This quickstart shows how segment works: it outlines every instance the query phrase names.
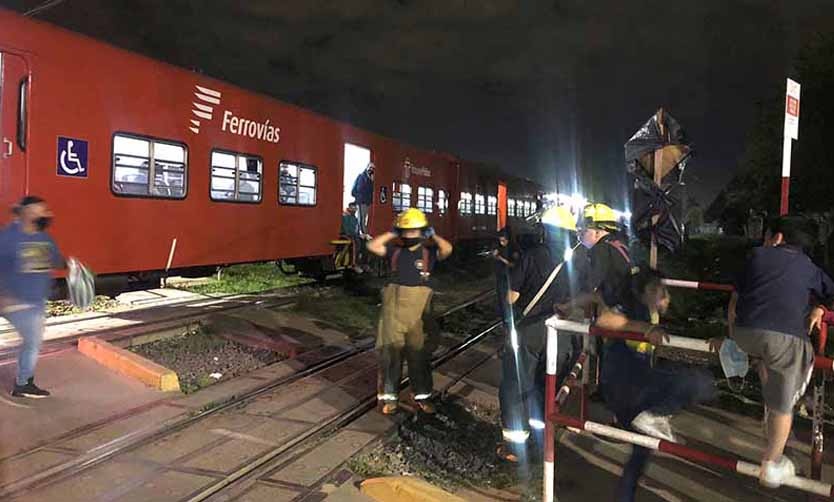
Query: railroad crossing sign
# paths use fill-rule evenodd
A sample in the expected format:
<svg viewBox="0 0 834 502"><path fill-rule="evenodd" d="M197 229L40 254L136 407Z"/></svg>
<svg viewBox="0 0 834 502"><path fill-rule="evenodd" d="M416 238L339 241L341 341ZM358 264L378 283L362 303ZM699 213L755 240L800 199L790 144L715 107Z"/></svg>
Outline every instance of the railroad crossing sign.
<svg viewBox="0 0 834 502"><path fill-rule="evenodd" d="M780 214L783 215L787 214L789 209L789 193L792 141L798 139L799 114L800 110L800 84L788 77L787 82L785 112L782 169L782 178L780 200Z"/></svg>
<svg viewBox="0 0 834 502"><path fill-rule="evenodd" d="M786 105L785 112L784 136L789 137L794 140L798 139L799 112L800 110L800 84L791 79L787 79Z"/></svg>

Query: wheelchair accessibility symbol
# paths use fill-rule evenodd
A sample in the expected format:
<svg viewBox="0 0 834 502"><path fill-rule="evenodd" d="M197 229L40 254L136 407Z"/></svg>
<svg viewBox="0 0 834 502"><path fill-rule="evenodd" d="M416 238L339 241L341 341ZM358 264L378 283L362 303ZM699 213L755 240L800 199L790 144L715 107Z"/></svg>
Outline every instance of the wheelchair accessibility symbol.
<svg viewBox="0 0 834 502"><path fill-rule="evenodd" d="M71 138L59 137L58 142L57 175L87 178L88 143L85 141Z"/></svg>

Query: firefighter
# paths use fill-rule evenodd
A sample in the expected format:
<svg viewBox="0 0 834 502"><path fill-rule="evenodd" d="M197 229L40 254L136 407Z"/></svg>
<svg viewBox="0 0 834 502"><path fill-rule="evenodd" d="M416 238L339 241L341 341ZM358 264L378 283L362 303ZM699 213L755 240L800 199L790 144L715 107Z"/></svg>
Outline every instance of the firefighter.
<svg viewBox="0 0 834 502"><path fill-rule="evenodd" d="M527 443L532 431L544 429L543 414L544 352L546 332L545 320L552 315L554 304L569 297L569 273L561 273L566 250L571 248L571 237L575 227L575 218L564 207L549 208L542 215L536 244L524 254L520 264L511 270L509 300L514 308L514 322L509 323L501 358L501 382L499 388L499 399L502 421L502 442L497 449L497 455L504 460L517 463L526 453ZM560 343L559 366L563 367L571 357L574 341Z"/></svg>
<svg viewBox="0 0 834 502"><path fill-rule="evenodd" d="M613 209L601 202L585 205L577 225L577 236L582 249L575 254L577 258L584 257L584 262L581 267L582 271L578 291L570 297L570 301L556 306L555 311L564 316L576 309L580 309L590 314L593 321L596 317L598 305L614 306L630 286L631 275L637 271L637 267L633 266L626 235Z"/></svg>
<svg viewBox="0 0 834 502"><path fill-rule="evenodd" d="M432 290L429 280L436 262L447 258L453 251L452 244L435 233L423 212L415 208L410 208L398 215L394 229L375 238L366 244L369 252L388 260L391 272L388 283L382 290L382 309L379 321L376 345L380 359L380 387L377 400L382 404L382 414L392 414L397 411L403 354L407 360L410 383L417 406L425 413L434 413L434 407L430 400L433 388L430 364L430 352L427 348L423 323L423 317L430 305Z"/></svg>

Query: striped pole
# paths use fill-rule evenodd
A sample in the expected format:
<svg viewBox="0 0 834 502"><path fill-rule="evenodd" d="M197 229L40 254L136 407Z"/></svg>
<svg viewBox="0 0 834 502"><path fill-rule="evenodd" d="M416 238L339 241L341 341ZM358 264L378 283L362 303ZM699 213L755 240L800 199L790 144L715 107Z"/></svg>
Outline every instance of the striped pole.
<svg viewBox="0 0 834 502"><path fill-rule="evenodd" d="M665 453L680 458L702 464L718 467L747 476L758 478L761 466L735 458L719 456L699 451L682 445L604 425L599 423L558 415L548 415L548 423L552 421L574 429L586 431L595 435L614 439ZM834 487L830 484L797 476L784 479L783 484L806 492L834 499Z"/></svg>
<svg viewBox="0 0 834 502"><path fill-rule="evenodd" d="M547 324L546 353L545 398L545 418L556 413L556 377L558 361L558 333L556 328L550 324ZM555 424L550 420L545 420L543 478L543 502L553 502L555 491Z"/></svg>
<svg viewBox="0 0 834 502"><path fill-rule="evenodd" d="M672 279L663 279L662 283L670 287L688 289L718 291L731 292L735 291L734 285L708 282L691 281Z"/></svg>
<svg viewBox="0 0 834 502"><path fill-rule="evenodd" d="M554 411L558 412L571 392L571 389L576 386L576 381L581 373L587 357L587 352L582 352L578 357L574 366L565 380L564 384L560 387L558 392L555 397L555 402Z"/></svg>
<svg viewBox="0 0 834 502"><path fill-rule="evenodd" d="M642 333L611 331L592 326L587 323L559 319L554 316L547 320L546 323L549 329L559 330L571 333L586 334L608 338L631 340L641 342L648 342L646 338ZM672 335L668 335L668 341L664 342L663 347L676 348L708 353L710 349L708 340ZM815 358L814 368L824 371L834 373L834 359L818 355Z"/></svg>

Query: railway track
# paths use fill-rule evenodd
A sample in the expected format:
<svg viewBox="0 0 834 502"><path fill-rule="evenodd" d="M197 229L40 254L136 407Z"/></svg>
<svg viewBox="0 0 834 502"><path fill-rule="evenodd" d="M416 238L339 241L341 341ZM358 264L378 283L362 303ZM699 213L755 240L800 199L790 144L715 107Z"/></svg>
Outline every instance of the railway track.
<svg viewBox="0 0 834 502"><path fill-rule="evenodd" d="M376 391L363 395L359 405L345 410L331 417L327 420L305 431L290 441L274 448L185 500L185 502L202 502L208 500L221 499L224 491L231 489L239 492L241 488L235 485L249 481L257 481L259 477L268 473L287 461L293 454L309 443L338 430L374 408L376 404ZM501 322L497 321L475 334L468 337L455 346L449 348L432 360L432 368L435 369L479 343L500 326ZM402 385L407 385L409 379L405 378ZM452 386L447 384L445 391Z"/></svg>
<svg viewBox="0 0 834 502"><path fill-rule="evenodd" d="M265 383L252 390L209 408L170 420L161 424L131 431L107 443L86 451L67 461L0 487L0 499L33 495L39 490L65 482L99 465L145 446L164 440L226 412L233 413L260 399L286 392L292 394L292 385L298 386L310 378L341 371L347 375L338 385L375 378L377 368L369 362L373 345L372 339L334 350L291 374ZM352 421L372 408L376 402L374 386L373 392L366 392L351 407L294 434L292 438L274 447L231 472L225 473L203 489L185 500L205 500L226 489L254 476L278 462L305 444ZM492 322L484 329L446 348L433 359L433 366L437 367L481 342L499 326L500 322ZM492 297L493 292L484 292L453 307L435 318L442 321L454 315L463 315L466 309ZM57 444L70 438L90 431L85 430L59 438ZM42 450L50 446L60 448L60 444L40 446ZM31 451L14 456L28 455ZM302 401L295 406L303 406Z"/></svg>
<svg viewBox="0 0 834 502"><path fill-rule="evenodd" d="M95 336L112 343L135 337L191 325L205 319L212 314L228 313L250 307L273 308L291 305L300 295L273 296L278 290L271 290L255 294L237 295L219 298L205 297L169 303L157 306L114 313L105 313L80 320L60 320L49 323L48 327L61 326L99 320L114 319L134 323L134 324L86 330L62 337L44 341L41 351L41 356L70 349L76 346L79 338ZM17 346L0 347L0 364L16 359ZM0 333L5 334L14 331L9 328ZM305 287L318 287L314 285Z"/></svg>

